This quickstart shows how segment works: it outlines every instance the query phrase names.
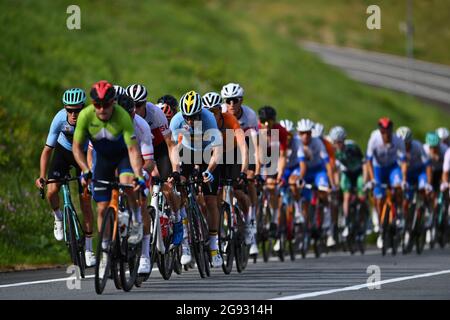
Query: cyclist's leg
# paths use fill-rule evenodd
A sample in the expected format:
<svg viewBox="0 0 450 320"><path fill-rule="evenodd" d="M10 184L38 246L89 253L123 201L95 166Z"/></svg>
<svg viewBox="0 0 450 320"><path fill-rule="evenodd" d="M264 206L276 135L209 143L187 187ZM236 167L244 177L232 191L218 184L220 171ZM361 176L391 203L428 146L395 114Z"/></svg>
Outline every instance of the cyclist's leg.
<svg viewBox="0 0 450 320"><path fill-rule="evenodd" d="M53 155L48 172L48 179L56 179L63 178L69 173L70 165L65 159L64 153L72 153L67 150L58 143L57 143L54 150ZM62 214L60 210L60 203L59 198L60 184L58 183L47 184L47 192L46 196L54 215L55 219L61 221L62 219Z"/></svg>
<svg viewBox="0 0 450 320"><path fill-rule="evenodd" d="M124 190L127 195L128 205L133 214L132 223L130 230L130 235L128 239L129 243L135 244L141 241L143 237L143 225L141 208L138 203L139 193L134 192L132 188L127 188ZM132 184L135 177L131 166L128 154L122 156L118 163L117 167L119 178L120 183L127 184Z"/></svg>

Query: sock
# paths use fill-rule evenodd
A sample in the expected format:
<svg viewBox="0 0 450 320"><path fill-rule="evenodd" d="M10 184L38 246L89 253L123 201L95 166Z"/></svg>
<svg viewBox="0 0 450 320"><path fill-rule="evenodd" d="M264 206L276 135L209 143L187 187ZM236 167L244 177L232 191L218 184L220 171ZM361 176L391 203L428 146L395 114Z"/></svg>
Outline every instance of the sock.
<svg viewBox="0 0 450 320"><path fill-rule="evenodd" d="M172 211L172 214L175 218L174 223L179 223L181 221L181 217L180 210L179 210L176 212Z"/></svg>
<svg viewBox="0 0 450 320"><path fill-rule="evenodd" d="M85 250L87 251L91 251L91 252L93 251L92 246L92 237L90 237L86 236L85 241Z"/></svg>
<svg viewBox="0 0 450 320"><path fill-rule="evenodd" d="M61 221L62 219L62 214L60 210L61 209L56 209L58 210L53 211L53 213L55 220L57 220Z"/></svg>
<svg viewBox="0 0 450 320"><path fill-rule="evenodd" d="M302 212L301 208L300 201L294 201L295 210L297 213L301 213Z"/></svg>
<svg viewBox="0 0 450 320"><path fill-rule="evenodd" d="M109 244L109 240L103 240L102 243L102 249L107 249L107 248Z"/></svg>
<svg viewBox="0 0 450 320"><path fill-rule="evenodd" d="M247 214L247 218L246 220L247 224L250 224L252 220L253 211L253 207L251 206L250 206L248 211Z"/></svg>
<svg viewBox="0 0 450 320"><path fill-rule="evenodd" d="M183 224L183 241L187 241L188 237L188 222L186 218L183 218L182 222Z"/></svg>
<svg viewBox="0 0 450 320"><path fill-rule="evenodd" d="M209 237L210 243L210 249L211 251L216 250L218 250L218 234L216 233L210 233Z"/></svg>
<svg viewBox="0 0 450 320"><path fill-rule="evenodd" d="M133 216L133 221L136 223L142 223L142 219L141 208L138 206L137 208L133 210L132 208Z"/></svg>
<svg viewBox="0 0 450 320"><path fill-rule="evenodd" d="M150 235L145 235L143 236L142 247L142 256L148 258L150 258Z"/></svg>
<svg viewBox="0 0 450 320"><path fill-rule="evenodd" d="M187 216L186 212L185 207L182 207L180 210L180 215L181 219L185 219Z"/></svg>

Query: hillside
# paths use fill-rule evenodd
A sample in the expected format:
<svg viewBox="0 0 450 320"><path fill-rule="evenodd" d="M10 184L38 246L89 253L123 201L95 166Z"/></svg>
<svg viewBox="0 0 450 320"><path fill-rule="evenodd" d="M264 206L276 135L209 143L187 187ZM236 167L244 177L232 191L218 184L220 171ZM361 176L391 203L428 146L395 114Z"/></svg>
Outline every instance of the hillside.
<svg viewBox="0 0 450 320"><path fill-rule="evenodd" d="M194 89L202 93L211 90L219 90L223 84L232 81L238 82L246 89L245 103L256 109L265 104L273 105L279 112L279 116L297 120L303 116L322 121L328 127L337 124L347 126L350 136L364 145L379 116L391 116L396 124L410 125L421 139L427 131L449 122L449 116L408 96L363 86L350 80L342 73L321 63L318 58L300 50L292 38L281 35L263 15L260 19L256 11L243 10L237 1L230 5L223 1L151 1L141 2L119 1L78 1L81 11L81 30L70 31L66 27L66 9L70 2L24 1L18 2L9 0L0 2L0 23L5 26L0 35L2 46L0 53L0 133L0 266L27 263L50 263L67 261L68 257L64 246L53 239L53 223L47 204L40 200L33 182L39 171L39 158L52 117L61 107L60 97L66 88L75 86L87 89L97 80L107 79L116 84L126 85L135 82L144 83L149 90L149 99L154 100L168 92L178 97L188 90Z"/></svg>

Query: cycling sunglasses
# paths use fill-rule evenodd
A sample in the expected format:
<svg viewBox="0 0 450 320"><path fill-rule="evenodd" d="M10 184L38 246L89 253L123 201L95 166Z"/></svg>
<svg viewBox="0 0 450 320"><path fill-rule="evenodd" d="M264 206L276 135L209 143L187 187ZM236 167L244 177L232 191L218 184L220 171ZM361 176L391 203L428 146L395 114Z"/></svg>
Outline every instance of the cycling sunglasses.
<svg viewBox="0 0 450 320"><path fill-rule="evenodd" d="M73 113L77 114L81 112L83 108L69 108L65 107L66 112L70 114L75 114Z"/></svg>
<svg viewBox="0 0 450 320"><path fill-rule="evenodd" d="M114 99L111 100L107 102L99 103L94 102L94 107L97 109L101 109L103 107L104 109L108 109L108 108L112 107L112 106L114 103Z"/></svg>
<svg viewBox="0 0 450 320"><path fill-rule="evenodd" d="M184 120L189 121L199 121L201 118L201 113L196 114L191 116L183 115Z"/></svg>
<svg viewBox="0 0 450 320"><path fill-rule="evenodd" d="M235 103L235 104L241 101L241 98L235 97L233 98L226 98L225 101L226 104L231 104L231 102Z"/></svg>

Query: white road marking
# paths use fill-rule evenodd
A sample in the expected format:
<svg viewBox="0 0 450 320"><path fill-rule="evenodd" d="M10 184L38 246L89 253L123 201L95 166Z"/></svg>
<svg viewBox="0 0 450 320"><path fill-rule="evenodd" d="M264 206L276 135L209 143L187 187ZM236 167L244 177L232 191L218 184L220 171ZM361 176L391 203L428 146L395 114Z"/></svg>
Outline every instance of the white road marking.
<svg viewBox="0 0 450 320"><path fill-rule="evenodd" d="M47 283L58 282L66 281L70 279L73 279L73 275L69 277L54 279L50 279L37 281L25 282L9 284L4 285L0 285L0 288L4 288L13 287L30 285ZM85 279L89 278L93 278L96 276L92 275L87 275L89 276L85 276Z"/></svg>
<svg viewBox="0 0 450 320"><path fill-rule="evenodd" d="M380 281L351 286L342 288L314 292L283 297L271 299L269 300L293 300L309 298L314 297L336 293L340 292L353 291L385 284L399 282L404 281L421 278L429 277L446 274L450 274L450 270L444 270L436 272L416 275L396 278Z"/></svg>

